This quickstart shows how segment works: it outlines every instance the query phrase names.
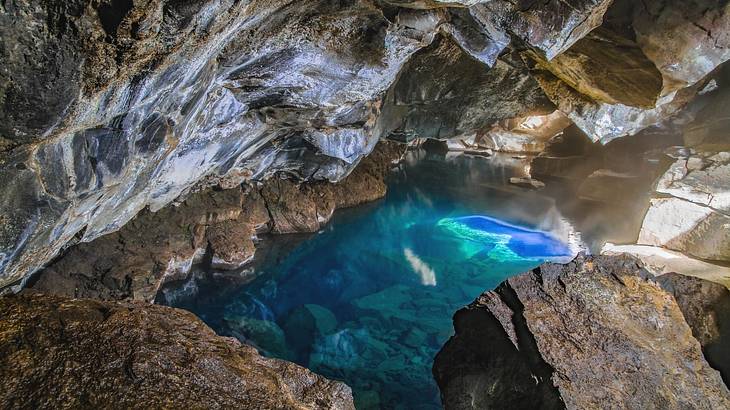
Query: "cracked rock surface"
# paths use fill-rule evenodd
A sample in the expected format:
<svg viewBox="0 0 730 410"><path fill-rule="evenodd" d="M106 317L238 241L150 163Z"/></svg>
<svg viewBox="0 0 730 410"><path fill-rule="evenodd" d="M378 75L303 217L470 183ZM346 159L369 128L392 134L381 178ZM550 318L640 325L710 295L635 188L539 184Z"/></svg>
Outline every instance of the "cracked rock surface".
<svg viewBox="0 0 730 410"><path fill-rule="evenodd" d="M720 373L709 365L692 330L703 327L692 314L689 326L682 313L693 309L684 299L678 304L674 297L652 281L636 259L626 256L587 257L580 254L573 262L563 265L549 263L505 281L493 291L487 292L454 316L455 334L436 356L433 372L441 391L443 403L447 409L499 408L532 408L538 402L541 408L628 408L635 409L724 408L730 405L730 392L723 382Z"/></svg>
<svg viewBox="0 0 730 410"><path fill-rule="evenodd" d="M31 293L0 297L0 374L3 386L0 390L0 403L9 408L166 408L309 409L354 409L351 389L342 383L326 379L292 363L261 357L255 349L232 338L219 336L191 313L178 309L141 303L117 303L80 299L72 299Z"/></svg>

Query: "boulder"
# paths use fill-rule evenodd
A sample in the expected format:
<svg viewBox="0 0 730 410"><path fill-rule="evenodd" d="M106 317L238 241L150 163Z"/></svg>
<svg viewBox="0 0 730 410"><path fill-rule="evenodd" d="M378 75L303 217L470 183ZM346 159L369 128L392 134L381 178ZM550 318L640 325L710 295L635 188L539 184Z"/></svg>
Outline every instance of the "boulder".
<svg viewBox="0 0 730 410"><path fill-rule="evenodd" d="M3 381L0 398L3 408L218 408L301 408L354 409L351 391L345 384L323 378L295 364L260 356L255 349L232 338L218 336L198 318L186 311L143 303L102 302L85 299L69 299L39 294L26 294L0 298L0 376Z"/></svg>
<svg viewBox="0 0 730 410"><path fill-rule="evenodd" d="M541 408L696 408L707 409L724 408L730 405L730 394L719 373L711 368L674 298L651 280L636 259L626 256L609 256L588 257L581 255L567 265L548 264L505 281L493 291L487 292L454 316L455 334L436 356L433 372L440 389L444 406L448 409L477 408L532 408L539 402Z"/></svg>

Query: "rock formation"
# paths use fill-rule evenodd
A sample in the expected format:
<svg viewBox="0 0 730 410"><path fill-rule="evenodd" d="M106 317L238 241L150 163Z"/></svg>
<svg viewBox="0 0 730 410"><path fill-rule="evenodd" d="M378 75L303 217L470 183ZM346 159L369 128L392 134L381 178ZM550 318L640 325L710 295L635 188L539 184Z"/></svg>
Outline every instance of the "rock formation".
<svg viewBox="0 0 730 410"><path fill-rule="evenodd" d="M189 194L212 186L231 187L284 172L300 180L342 180L381 138L460 138L484 134L502 121L550 114L556 107L594 140L603 142L637 133L678 112L712 81L716 68L730 57L727 46L728 6L719 0L660 0L646 8L628 0L587 0L542 2L402 0L296 3L280 1L199 0L188 2L165 0L74 0L61 3L12 0L0 8L0 66L0 180L0 286L20 288L30 276L74 242L88 242L120 229L146 207L154 213L170 203L182 203ZM230 266L230 254L219 261Z"/></svg>
<svg viewBox="0 0 730 410"><path fill-rule="evenodd" d="M700 342L717 343L717 324L713 321L724 308L707 313L718 298L703 299L718 289L683 293L679 287L693 287L668 278L685 297L676 299L652 281L636 259L625 256L580 257L566 265L548 264L507 280L493 291L487 292L454 316L455 335L446 344L436 358L433 372L441 390L443 403L447 409L478 408L534 408L538 402L540 408L724 408L730 405L730 393L716 370L710 367L702 353Z"/></svg>
<svg viewBox="0 0 730 410"><path fill-rule="evenodd" d="M83 299L69 299L30 293L0 298L0 376L3 386L0 390L0 403L7 408L149 408L328 409L354 409L350 388L342 383L328 380L292 363L261 357L254 348L240 343L236 339L218 336L191 313L176 309L142 303L107 303Z"/></svg>
<svg viewBox="0 0 730 410"><path fill-rule="evenodd" d="M403 154L405 145L383 142L351 174L338 184L323 182L300 184L288 179L269 179L259 187L237 187L226 190L207 190L190 195L180 206L167 208L155 213L145 211L120 230L89 243L79 243L38 273L29 284L32 288L47 293L66 296L112 300L130 299L152 301L160 288L167 281L186 278L192 265L209 259L212 266L219 269L236 269L254 257L256 235L269 232L280 233L315 232L328 221L335 209L352 206L382 197L385 193L384 176Z"/></svg>

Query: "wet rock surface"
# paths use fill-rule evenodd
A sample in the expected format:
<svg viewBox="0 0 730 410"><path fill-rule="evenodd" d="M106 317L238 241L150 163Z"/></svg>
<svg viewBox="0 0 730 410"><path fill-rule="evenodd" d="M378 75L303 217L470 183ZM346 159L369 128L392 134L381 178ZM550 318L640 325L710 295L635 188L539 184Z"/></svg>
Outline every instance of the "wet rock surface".
<svg viewBox="0 0 730 410"><path fill-rule="evenodd" d="M556 107L596 142L637 134L679 112L714 80L716 68L730 57L727 46L728 6L719 0L663 0L646 7L631 1L586 0L533 2L489 1L318 1L314 2L207 0L186 1L156 0L140 2L75 0L61 3L12 0L0 8L1 66L0 71L0 180L0 286L20 288L31 275L76 241L88 242L118 230L148 206L154 212L171 203L181 204L190 194L211 186L233 187L243 182L262 181L282 170L300 180L341 181L381 138L433 137L469 140L507 119L548 114ZM714 143L713 128L699 125L692 139ZM313 230L312 215L304 215L285 231L299 224ZM514 150L508 142L497 140L495 149ZM524 140L516 144L537 151ZM284 195L291 187L278 187Z"/></svg>
<svg viewBox="0 0 730 410"><path fill-rule="evenodd" d="M539 402L542 408L724 408L730 404L730 392L723 383L719 372L710 367L692 331L704 325L695 312L686 322L682 312L705 310L712 302L703 302L703 297L693 298L698 292L684 293L692 302L679 298L679 302L648 277L637 260L627 256L581 257L566 265L545 264L534 270L509 279L493 291L487 292L454 316L455 334L436 357L433 371L440 388L444 407L453 409L503 407L530 408Z"/></svg>
<svg viewBox="0 0 730 410"><path fill-rule="evenodd" d="M0 397L3 406L11 408L192 408L331 409L354 409L351 391L344 383L328 380L292 363L260 356L254 348L243 344L232 338L219 336L192 314L186 311L143 303L114 303L80 299L69 299L31 293L0 298L0 324L3 330L0 336L0 375L3 381Z"/></svg>
<svg viewBox="0 0 730 410"><path fill-rule="evenodd" d="M35 276L30 284L31 288L51 294L112 300L130 299L152 301L160 288L167 281L185 279L194 263L208 263L220 269L235 269L243 265L254 256L257 234L315 232L328 221L335 209L353 206L383 197L386 190L384 179L386 174L405 152L405 145L383 141L355 171L338 184L323 182L299 184L291 179L273 178L260 186L237 187L225 190L207 190L191 195L183 204L156 212L144 212L117 232L102 237L90 243L81 243L72 247Z"/></svg>

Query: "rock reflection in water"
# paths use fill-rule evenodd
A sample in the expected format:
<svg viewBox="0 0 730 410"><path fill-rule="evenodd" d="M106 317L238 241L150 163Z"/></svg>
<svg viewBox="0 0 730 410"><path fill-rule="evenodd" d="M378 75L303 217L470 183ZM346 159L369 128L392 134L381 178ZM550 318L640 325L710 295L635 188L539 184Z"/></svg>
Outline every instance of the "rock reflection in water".
<svg viewBox="0 0 730 410"><path fill-rule="evenodd" d="M276 250L279 237L266 238L271 251L258 255L253 269L257 279L233 289L216 281L216 275L198 283L199 293L194 297L177 299L176 305L194 311L220 333L248 341L270 355L294 361L328 377L343 380L354 389L357 408L396 408L419 409L440 408L438 391L430 373L434 355L452 333L451 316L457 309L508 277L539 265L544 259L572 256L577 249L566 244L574 229L559 215L551 198L508 185L511 176L524 176L524 161L462 157L448 159L427 157L423 152L413 152L406 163L391 176L387 198L374 204L340 212L322 232L308 237L283 253Z"/></svg>

